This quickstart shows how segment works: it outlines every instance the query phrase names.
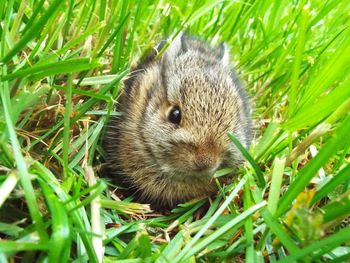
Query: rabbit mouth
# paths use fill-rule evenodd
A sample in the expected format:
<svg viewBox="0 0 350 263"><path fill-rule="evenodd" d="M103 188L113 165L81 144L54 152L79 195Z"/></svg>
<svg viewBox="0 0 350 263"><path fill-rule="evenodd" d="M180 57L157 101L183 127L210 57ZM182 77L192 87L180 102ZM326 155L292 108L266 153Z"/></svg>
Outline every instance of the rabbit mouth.
<svg viewBox="0 0 350 263"><path fill-rule="evenodd" d="M185 180L189 178L198 178L210 180L212 179L214 174L219 167L221 165L217 165L212 167L208 167L204 169L198 168L197 166L189 167L184 167L186 166L180 167L172 167L167 165L163 165L161 169L163 173L175 179L181 180Z"/></svg>
<svg viewBox="0 0 350 263"><path fill-rule="evenodd" d="M190 172L193 174L197 176L198 175L202 175L213 176L216 171L219 167L217 164L216 166L204 168L205 169L196 167Z"/></svg>

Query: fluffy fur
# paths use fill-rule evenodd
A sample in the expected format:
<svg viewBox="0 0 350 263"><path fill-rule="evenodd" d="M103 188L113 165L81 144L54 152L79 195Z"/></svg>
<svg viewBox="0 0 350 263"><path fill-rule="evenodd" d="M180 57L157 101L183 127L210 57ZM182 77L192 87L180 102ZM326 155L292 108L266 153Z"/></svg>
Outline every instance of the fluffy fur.
<svg viewBox="0 0 350 263"><path fill-rule="evenodd" d="M123 115L110 121L105 140L108 164L116 179L125 183L136 193L140 200L158 206L172 207L178 203L211 195L216 192L216 187L211 178L217 168L240 165L242 157L226 135L231 130L245 146L249 146L251 138L251 123L248 104L239 82L229 63L229 55L226 47L222 45L214 49L202 41L180 34L171 44L159 60L154 57L162 45L142 63L137 66L134 72L125 83L117 108ZM182 116L179 126L168 120L169 111L174 106L179 106Z"/></svg>

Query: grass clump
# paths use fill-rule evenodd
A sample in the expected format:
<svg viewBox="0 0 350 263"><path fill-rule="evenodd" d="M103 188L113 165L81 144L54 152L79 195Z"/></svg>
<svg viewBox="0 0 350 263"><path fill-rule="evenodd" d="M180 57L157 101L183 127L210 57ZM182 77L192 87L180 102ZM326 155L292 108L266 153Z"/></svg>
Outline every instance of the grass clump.
<svg viewBox="0 0 350 263"><path fill-rule="evenodd" d="M350 72L350 2L334 0L325 1L221 1L156 1L114 1L62 1L58 0L28 1L0 1L0 97L0 262L20 261L27 262L39 261L64 262L77 260L81 262L198 262L214 261L281 262L344 262L350 258L349 196ZM130 66L163 37L185 30L214 43L225 42L231 49L232 59L251 97L256 125L255 141L249 152L243 152L248 161L236 181L222 187L202 217L196 212L205 204L204 200L183 204L167 215L153 214L148 206L131 202L129 197L121 201L106 181L98 178L92 168L103 162L103 150L99 144L105 125L113 111L123 79L130 70ZM229 135L239 149L239 142Z"/></svg>

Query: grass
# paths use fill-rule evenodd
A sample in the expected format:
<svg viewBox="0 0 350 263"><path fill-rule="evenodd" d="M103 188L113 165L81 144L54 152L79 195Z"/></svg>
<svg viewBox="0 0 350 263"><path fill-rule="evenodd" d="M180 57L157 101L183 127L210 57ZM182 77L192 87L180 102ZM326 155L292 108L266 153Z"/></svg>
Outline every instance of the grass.
<svg viewBox="0 0 350 263"><path fill-rule="evenodd" d="M350 259L350 227L348 223L350 212L350 157L349 153L350 141L350 2L337 0L261 1L213 1L101 0L62 1L58 0L26 1L11 0L0 2L0 97L0 262L68 262L192 262L222 261L231 262L344 262ZM224 42L230 47L233 64L244 82L252 104L256 129L254 142L249 152L242 150L247 162L231 185L218 185L220 191L210 202L209 210L202 210L205 200L193 201L177 207L168 215L152 213L147 205L135 203L127 197L120 201L111 182L99 178L93 168L103 163L104 153L99 141L110 116L117 113L113 111L123 80L132 65L164 36L174 36L182 30L200 36L215 45ZM227 134L238 148L242 148L232 134ZM215 175L221 176L231 171L226 168Z"/></svg>

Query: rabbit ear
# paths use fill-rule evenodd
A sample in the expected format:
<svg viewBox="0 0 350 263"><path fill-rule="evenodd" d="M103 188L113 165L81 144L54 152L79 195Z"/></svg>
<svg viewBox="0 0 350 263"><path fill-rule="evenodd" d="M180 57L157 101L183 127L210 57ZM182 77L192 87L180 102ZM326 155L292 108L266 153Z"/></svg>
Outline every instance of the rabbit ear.
<svg viewBox="0 0 350 263"><path fill-rule="evenodd" d="M229 49L226 44L222 43L216 48L216 53L217 53L219 58L224 66L230 66L230 58Z"/></svg>
<svg viewBox="0 0 350 263"><path fill-rule="evenodd" d="M170 44L168 48L166 50L162 58L163 61L172 61L182 52L186 49L184 41L184 33L182 30L173 40Z"/></svg>

